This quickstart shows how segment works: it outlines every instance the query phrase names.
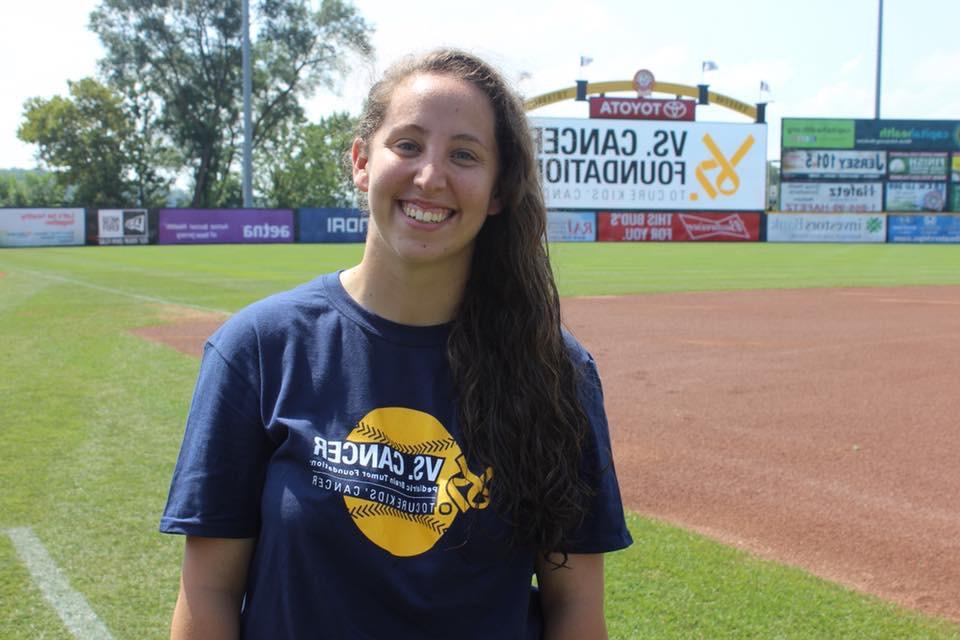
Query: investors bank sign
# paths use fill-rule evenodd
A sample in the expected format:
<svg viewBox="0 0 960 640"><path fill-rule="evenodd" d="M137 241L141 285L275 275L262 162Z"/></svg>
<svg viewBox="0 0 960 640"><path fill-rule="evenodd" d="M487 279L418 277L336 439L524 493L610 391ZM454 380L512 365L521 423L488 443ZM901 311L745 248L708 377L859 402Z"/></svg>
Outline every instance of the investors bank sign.
<svg viewBox="0 0 960 640"><path fill-rule="evenodd" d="M743 124L691 122L592 120L532 117L531 121L539 170L548 209L698 210L763 210L765 203L766 126L762 124Z"/></svg>

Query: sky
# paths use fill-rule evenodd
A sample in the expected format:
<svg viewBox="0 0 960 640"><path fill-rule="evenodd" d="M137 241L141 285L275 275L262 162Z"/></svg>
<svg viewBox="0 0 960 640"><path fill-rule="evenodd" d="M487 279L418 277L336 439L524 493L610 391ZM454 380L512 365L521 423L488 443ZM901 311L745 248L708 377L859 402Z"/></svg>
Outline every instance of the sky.
<svg viewBox="0 0 960 640"><path fill-rule="evenodd" d="M449 45L472 51L498 66L526 98L571 86L580 78L593 82L631 79L638 69L650 69L658 81L692 85L706 83L714 91L747 103L767 101L768 158L778 158L781 117L874 118L879 0L686 0L679 2L624 0L484 0L476 3L445 0L353 0L358 10L374 28L375 60L357 63L336 92L318 92L306 105L312 120L338 109L357 114L368 86L384 68L403 54ZM36 167L35 147L18 141L16 134L27 98L67 95L67 81L96 75L96 61L103 55L97 37L88 30L89 15L100 0L6 0L0 28L0 59L5 61L5 85L0 91L0 168ZM960 0L884 0L880 116L884 118L960 120ZM539 116L587 117L587 104L569 101L530 112ZM718 106L698 107L697 120L749 122L744 116ZM718 69L703 74L703 61L714 61ZM580 56L592 57L592 62L581 68ZM769 93L760 93L761 81L770 87Z"/></svg>

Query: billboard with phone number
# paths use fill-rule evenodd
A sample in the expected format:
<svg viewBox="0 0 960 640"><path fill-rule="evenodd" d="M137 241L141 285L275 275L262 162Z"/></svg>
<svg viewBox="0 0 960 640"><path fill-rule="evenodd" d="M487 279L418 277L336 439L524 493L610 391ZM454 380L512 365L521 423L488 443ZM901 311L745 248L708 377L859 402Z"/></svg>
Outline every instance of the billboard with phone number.
<svg viewBox="0 0 960 640"><path fill-rule="evenodd" d="M159 209L159 244L264 243L292 243L294 239L293 210L269 209Z"/></svg>
<svg viewBox="0 0 960 640"><path fill-rule="evenodd" d="M597 212L597 240L603 242L692 241L728 242L735 241L756 241L760 239L762 214L753 212L724 213L708 212Z"/></svg>
<svg viewBox="0 0 960 640"><path fill-rule="evenodd" d="M782 182L780 186L780 209L785 212L881 212L883 203L883 182Z"/></svg>

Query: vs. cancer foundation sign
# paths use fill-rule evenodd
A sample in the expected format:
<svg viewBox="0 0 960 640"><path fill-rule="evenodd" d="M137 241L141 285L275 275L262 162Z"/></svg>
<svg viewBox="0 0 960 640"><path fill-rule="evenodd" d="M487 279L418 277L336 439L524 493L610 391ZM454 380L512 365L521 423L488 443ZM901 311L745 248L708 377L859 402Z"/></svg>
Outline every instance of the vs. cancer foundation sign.
<svg viewBox="0 0 960 640"><path fill-rule="evenodd" d="M548 208L581 209L706 210L763 210L765 203L766 126L762 124L595 120L548 118L531 118L541 178Z"/></svg>

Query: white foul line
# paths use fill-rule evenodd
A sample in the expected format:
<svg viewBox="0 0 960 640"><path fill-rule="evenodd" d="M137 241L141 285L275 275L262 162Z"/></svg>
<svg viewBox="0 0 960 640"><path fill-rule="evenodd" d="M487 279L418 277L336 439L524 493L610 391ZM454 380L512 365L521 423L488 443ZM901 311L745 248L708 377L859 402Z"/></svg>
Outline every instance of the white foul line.
<svg viewBox="0 0 960 640"><path fill-rule="evenodd" d="M44 596L54 609L72 635L79 640L111 640L112 636L81 594L73 589L40 541L29 527L5 529L5 533L10 537L17 552Z"/></svg>
<svg viewBox="0 0 960 640"><path fill-rule="evenodd" d="M178 302L148 295L135 293L114 288L102 286L87 282L54 274L25 269L17 269L19 271L39 277L60 281L101 291L116 295L124 296L148 302L160 304L181 306L197 310L221 314L232 315L232 312L220 309L213 308L182 302Z"/></svg>

